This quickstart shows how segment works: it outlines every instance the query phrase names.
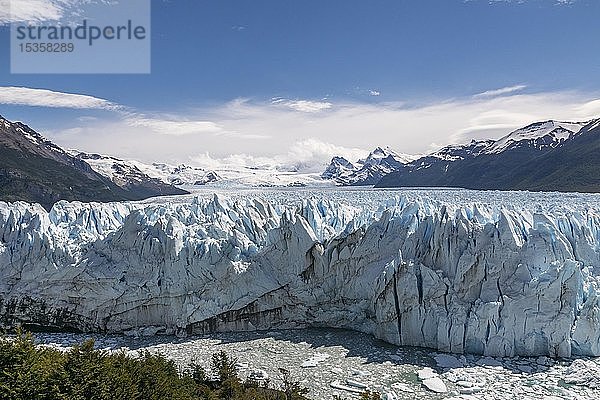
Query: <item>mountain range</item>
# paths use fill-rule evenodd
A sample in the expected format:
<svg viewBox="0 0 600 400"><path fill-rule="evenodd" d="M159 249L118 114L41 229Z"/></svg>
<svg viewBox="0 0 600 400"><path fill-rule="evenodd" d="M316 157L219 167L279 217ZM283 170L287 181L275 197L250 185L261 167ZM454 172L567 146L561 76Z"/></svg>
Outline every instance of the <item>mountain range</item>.
<svg viewBox="0 0 600 400"><path fill-rule="evenodd" d="M331 181L322 180L317 172L305 173L268 166L263 167L218 165L215 169L206 169L183 164L173 165L158 162L146 163L135 160L125 160L111 156L84 152L72 149L65 150L48 140L28 126L20 122L12 122L0 116L0 201L26 201L39 203L48 209L58 200L98 201L102 202L113 201L138 200L156 196L187 194L186 188L210 184L218 184L225 187L288 187L332 185Z"/></svg>
<svg viewBox="0 0 600 400"><path fill-rule="evenodd" d="M329 165L321 176L322 179L333 180L338 184L343 186L356 185L375 185L383 176L402 168L419 157L419 156L397 153L388 147L384 148L378 147L365 158L353 163L343 157L338 156L334 157Z"/></svg>
<svg viewBox="0 0 600 400"><path fill-rule="evenodd" d="M474 189L600 192L600 186L600 119L582 123L572 123L553 121L538 122L517 130L496 141L473 141L467 145L451 146L446 147L437 152L406 164L380 179L375 186L380 188L399 187L456 187Z"/></svg>
<svg viewBox="0 0 600 400"><path fill-rule="evenodd" d="M600 192L600 119L586 122L570 122L550 121L538 122L516 130L497 140L474 140L464 145L450 145L428 155L409 155L397 152L387 147L378 147L366 157L353 162L341 156L335 156L322 174L282 170L272 167L230 167L222 166L209 170L182 164L149 163L72 150L64 150L21 122L12 122L0 117L0 200L37 202L49 209L57 200L104 201L138 200L161 195L175 195L189 193L181 188L205 185L240 186L374 186L378 188L405 187L455 187L473 189Z"/></svg>
<svg viewBox="0 0 600 400"><path fill-rule="evenodd" d="M0 201L25 201L38 203L48 209L58 200L101 201L139 200L153 196L186 194L187 192L174 186L166 184L160 180L149 177L140 171L136 175L126 179L114 180L97 172L83 159L75 157L46 139L28 126L20 122L10 122L0 116Z"/></svg>
<svg viewBox="0 0 600 400"><path fill-rule="evenodd" d="M163 163L156 163L148 164L133 160L125 160L110 156L82 152L75 150L69 150L69 153L78 159L83 160L90 165L93 170L115 182L140 181L144 181L150 179L155 179L169 185L186 186L197 186L221 180L220 176L214 171L208 171L204 169L190 166L183 164L176 166Z"/></svg>
<svg viewBox="0 0 600 400"><path fill-rule="evenodd" d="M332 185L331 181L325 181L316 173L305 173L294 170L268 165L258 167L247 165L228 165L217 163L212 170L184 164L173 165L160 162L146 163L135 160L125 160L105 155L85 153L75 150L69 150L70 154L88 163L94 171L114 181L131 180L143 175L145 179L152 178L157 179L168 185L174 185L179 187L190 188L211 184L226 188L243 187L294 187L328 185Z"/></svg>

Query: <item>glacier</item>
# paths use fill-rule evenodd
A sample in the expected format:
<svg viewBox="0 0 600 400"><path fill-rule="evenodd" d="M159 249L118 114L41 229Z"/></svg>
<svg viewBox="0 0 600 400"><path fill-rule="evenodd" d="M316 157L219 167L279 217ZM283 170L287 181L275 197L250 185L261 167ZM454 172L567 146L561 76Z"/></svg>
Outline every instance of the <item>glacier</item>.
<svg viewBox="0 0 600 400"><path fill-rule="evenodd" d="M597 195L512 193L448 190L283 192L206 193L138 202L106 203L59 202L48 212L38 205L0 202L0 328L23 326L91 332L192 335L213 332L323 327L344 328L367 333L392 344L427 347L446 352L480 354L490 356L600 356L600 199Z"/></svg>

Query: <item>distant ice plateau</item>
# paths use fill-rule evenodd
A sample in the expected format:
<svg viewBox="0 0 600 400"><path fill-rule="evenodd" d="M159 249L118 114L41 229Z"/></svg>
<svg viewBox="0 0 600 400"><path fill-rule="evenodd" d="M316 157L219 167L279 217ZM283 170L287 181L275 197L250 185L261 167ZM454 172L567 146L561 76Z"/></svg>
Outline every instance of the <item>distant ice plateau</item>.
<svg viewBox="0 0 600 400"><path fill-rule="evenodd" d="M600 356L600 196L594 195L448 190L407 191L343 190L275 190L213 194L207 191L192 196L120 203L56 203L49 213L36 204L0 202L0 324L4 327L19 325L98 332L189 335L220 331L240 331L315 327L345 328L370 334L393 344L428 347L444 352L481 354L487 356Z"/></svg>

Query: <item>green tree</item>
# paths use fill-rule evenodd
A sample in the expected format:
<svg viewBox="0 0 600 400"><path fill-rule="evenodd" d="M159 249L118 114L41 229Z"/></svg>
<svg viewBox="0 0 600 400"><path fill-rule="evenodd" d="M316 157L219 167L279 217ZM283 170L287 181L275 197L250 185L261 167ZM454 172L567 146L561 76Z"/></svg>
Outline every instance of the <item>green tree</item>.
<svg viewBox="0 0 600 400"><path fill-rule="evenodd" d="M360 399L363 400L380 400L381 398L380 394L377 392L372 392L369 390L367 390L361 394Z"/></svg>
<svg viewBox="0 0 600 400"><path fill-rule="evenodd" d="M171 360L167 360L164 356L152 354L147 351L142 354L140 361L135 368L138 379L139 400L150 400L177 399L193 399L193 380L181 379L175 363Z"/></svg>
<svg viewBox="0 0 600 400"><path fill-rule="evenodd" d="M246 382L242 384L237 374L236 363L224 352L215 353L212 358L212 368L210 376L198 364L191 364L184 374L180 372L174 362L159 354L144 352L133 358L125 352L111 352L94 349L94 341L88 341L74 347L67 352L36 345L32 335L19 330L13 338L0 337L0 400L7 400L160 400L164 399L179 400L305 400L304 395L307 391L291 378L288 371L282 370L284 391L276 390L270 387L268 382Z"/></svg>
<svg viewBox="0 0 600 400"><path fill-rule="evenodd" d="M289 371L283 368L280 368L279 371L281 375L283 390L286 400L299 400L305 398L304 396L310 391L306 388L303 388L298 382L292 379Z"/></svg>
<svg viewBox="0 0 600 400"><path fill-rule="evenodd" d="M237 378L237 374L236 361L231 359L226 352L221 351L212 355L212 368L217 377L219 382L223 382L229 379Z"/></svg>
<svg viewBox="0 0 600 400"><path fill-rule="evenodd" d="M52 349L36 348L31 334L18 329L14 338L0 338L0 399L50 399L59 398L60 390L59 386L62 379L62 373L61 366L63 361L60 353Z"/></svg>
<svg viewBox="0 0 600 400"><path fill-rule="evenodd" d="M110 386L105 376L106 374L105 365L107 354L101 351L94 350L94 340L88 340L82 344L74 346L67 355L64 367L68 384L66 385L68 398L72 400L84 400L93 398L99 400L111 400Z"/></svg>

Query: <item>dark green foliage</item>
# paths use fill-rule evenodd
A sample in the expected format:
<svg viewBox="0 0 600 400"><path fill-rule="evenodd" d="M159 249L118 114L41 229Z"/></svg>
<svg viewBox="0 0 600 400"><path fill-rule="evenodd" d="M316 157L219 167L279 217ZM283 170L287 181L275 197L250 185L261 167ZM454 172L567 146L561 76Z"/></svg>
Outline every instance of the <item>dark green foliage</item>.
<svg viewBox="0 0 600 400"><path fill-rule="evenodd" d="M113 353L94 349L94 341L88 341L65 352L35 345L31 334L18 331L14 338L0 338L0 399L5 400L161 400L220 400L304 400L307 391L291 380L288 373L284 379L284 391L273 390L266 383L242 382L238 376L235 366L236 362L223 351L212 356L212 371L205 371L201 366L194 364L190 365L187 372L181 373L173 362L160 355L144 352L134 359L123 352Z"/></svg>
<svg viewBox="0 0 600 400"><path fill-rule="evenodd" d="M35 348L30 334L25 334L19 331L14 342L0 341L0 398L5 399L61 399L67 397L60 397L62 371L53 368L56 356L61 356L52 350Z"/></svg>
<svg viewBox="0 0 600 400"><path fill-rule="evenodd" d="M224 383L228 380L233 379L237 379L236 361L229 358L229 356L223 351L212 355L212 366L213 370L217 373L218 382Z"/></svg>
<svg viewBox="0 0 600 400"><path fill-rule="evenodd" d="M196 363L190 365L191 372L191 376L195 383L199 385L205 385L207 384L209 380L208 379L207 374L203 367L198 364L194 364Z"/></svg>
<svg viewBox="0 0 600 400"><path fill-rule="evenodd" d="M287 369L280 368L280 372L282 376L283 387L282 389L285 395L287 400L299 400L304 398L304 395L308 393L308 389L301 387L298 382L292 380L290 373Z"/></svg>

